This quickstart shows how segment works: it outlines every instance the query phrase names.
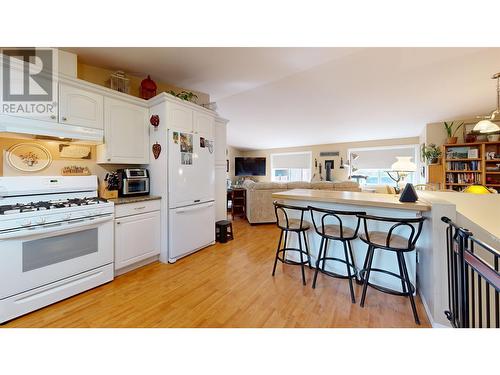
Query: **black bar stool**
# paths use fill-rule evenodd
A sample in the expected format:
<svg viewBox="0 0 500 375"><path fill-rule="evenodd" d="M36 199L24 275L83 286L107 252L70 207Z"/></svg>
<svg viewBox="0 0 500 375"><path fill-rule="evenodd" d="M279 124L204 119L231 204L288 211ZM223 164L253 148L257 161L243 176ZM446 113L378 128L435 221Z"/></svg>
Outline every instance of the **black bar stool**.
<svg viewBox="0 0 500 375"><path fill-rule="evenodd" d="M404 253L415 250L415 245L420 235L425 218L393 218L365 215L357 216L363 220L364 228L364 234L360 234L360 239L368 245L368 249L363 268L360 272L360 276L363 283L363 289L360 306L364 308L364 304L368 285L380 291L390 294L409 297L414 317L416 324L420 324L413 296L416 288L411 284L405 260ZM396 253L399 270L399 274L394 273L389 271L372 267L373 257L376 249L391 251ZM369 282L370 273L374 271L388 274L401 280L402 292L376 285ZM380 222L386 222L395 223L390 228L388 232L376 231L369 231L367 221ZM409 236L397 235L392 232L397 228L405 228L409 229Z"/></svg>
<svg viewBox="0 0 500 375"><path fill-rule="evenodd" d="M355 303L355 296L352 279L357 277L357 269L355 265L352 249L350 241L357 238L361 219L357 216L357 224L355 229L350 228L343 225L342 216L351 216L364 215L366 212L356 212L333 210L326 209L309 206L312 220L316 232L321 238L320 245L312 287L315 288L318 274L319 271L329 276L337 278L348 279L350 290L352 303ZM344 249L344 259L333 257L328 257L327 254L328 245L330 240L342 242ZM325 270L325 264L327 260L340 262L346 264L347 276ZM315 213L320 216L320 225L316 225ZM330 217L336 224L328 224Z"/></svg>
<svg viewBox="0 0 500 375"><path fill-rule="evenodd" d="M272 276L274 276L278 260L285 264L300 265L302 274L303 285L306 285L304 265L308 264L310 269L311 265L307 239L305 233L310 227L310 223L304 220L304 213L310 210L306 207L286 205L274 201L275 213L277 221L277 225L281 230L281 232L275 257ZM298 236L298 242L299 248L287 248L288 232L295 232ZM300 255L300 260L299 262L287 259L286 258L286 251L298 252ZM300 211L300 219L289 218L287 211ZM302 236L305 244L305 252L302 246ZM284 233L284 238L283 249L281 246L283 238Z"/></svg>

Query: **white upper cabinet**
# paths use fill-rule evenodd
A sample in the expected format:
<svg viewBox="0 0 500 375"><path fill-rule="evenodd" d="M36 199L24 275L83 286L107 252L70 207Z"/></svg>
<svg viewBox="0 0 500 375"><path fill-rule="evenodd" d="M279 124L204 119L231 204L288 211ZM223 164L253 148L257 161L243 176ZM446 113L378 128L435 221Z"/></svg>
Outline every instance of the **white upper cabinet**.
<svg viewBox="0 0 500 375"><path fill-rule="evenodd" d="M103 129L103 103L104 99L102 95L75 87L61 83L59 86L59 123L97 129Z"/></svg>
<svg viewBox="0 0 500 375"><path fill-rule="evenodd" d="M193 132L193 110L187 107L178 104L172 103L168 103L168 128L171 129L188 132Z"/></svg>
<svg viewBox="0 0 500 375"><path fill-rule="evenodd" d="M194 112L194 125L193 129L194 133L196 133L209 139L209 140L213 140L214 132L214 117L210 115L204 113Z"/></svg>
<svg viewBox="0 0 500 375"><path fill-rule="evenodd" d="M106 97L104 99L104 144L98 147L98 163L135 164L149 164L149 139L148 112L147 108L127 102Z"/></svg>

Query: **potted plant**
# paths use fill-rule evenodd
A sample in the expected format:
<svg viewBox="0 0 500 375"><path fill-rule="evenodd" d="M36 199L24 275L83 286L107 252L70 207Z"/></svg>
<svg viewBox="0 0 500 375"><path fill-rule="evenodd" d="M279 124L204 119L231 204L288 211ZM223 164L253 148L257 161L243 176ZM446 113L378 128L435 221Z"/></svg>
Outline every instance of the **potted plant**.
<svg viewBox="0 0 500 375"><path fill-rule="evenodd" d="M455 136L457 131L465 124L463 122L457 126L453 130L454 122L454 121L451 122L444 122L444 126L446 130L448 139L447 137L446 143L449 144L456 144L458 138Z"/></svg>
<svg viewBox="0 0 500 375"><path fill-rule="evenodd" d="M437 164L439 163L439 159L442 153L440 148L434 144L430 144L427 146L423 146L422 149L422 154L424 159L427 163L428 164Z"/></svg>
<svg viewBox="0 0 500 375"><path fill-rule="evenodd" d="M171 90L169 93L174 96L183 100L194 102L198 99L198 96L192 92L188 91L182 91L179 93L175 93L175 92Z"/></svg>

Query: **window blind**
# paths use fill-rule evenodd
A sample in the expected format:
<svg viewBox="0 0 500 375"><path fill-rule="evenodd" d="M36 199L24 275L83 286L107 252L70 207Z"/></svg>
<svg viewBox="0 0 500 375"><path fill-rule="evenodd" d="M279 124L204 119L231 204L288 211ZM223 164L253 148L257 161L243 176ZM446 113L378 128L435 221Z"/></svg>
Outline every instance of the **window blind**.
<svg viewBox="0 0 500 375"><path fill-rule="evenodd" d="M410 156L412 157L411 161L416 163L415 156L415 147L402 147L400 148L396 148L361 150L351 150L351 154L356 154L360 156L353 162L353 166L359 169L390 169L392 164L397 161L396 156Z"/></svg>
<svg viewBox="0 0 500 375"><path fill-rule="evenodd" d="M303 153L299 153L277 154L271 154L271 165L273 169L282 168L286 169L291 168L307 169L311 168L311 152L305 152Z"/></svg>

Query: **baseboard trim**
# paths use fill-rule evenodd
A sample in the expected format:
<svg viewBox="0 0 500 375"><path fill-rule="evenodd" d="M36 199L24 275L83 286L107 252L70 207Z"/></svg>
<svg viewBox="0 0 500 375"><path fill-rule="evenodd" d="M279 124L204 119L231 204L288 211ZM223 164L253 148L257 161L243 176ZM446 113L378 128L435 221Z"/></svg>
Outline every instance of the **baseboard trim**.
<svg viewBox="0 0 500 375"><path fill-rule="evenodd" d="M430 314L430 310L426 301L422 294L419 291L419 295L425 310L427 317L431 324L432 328L451 328L451 327L435 322L431 313Z"/></svg>

